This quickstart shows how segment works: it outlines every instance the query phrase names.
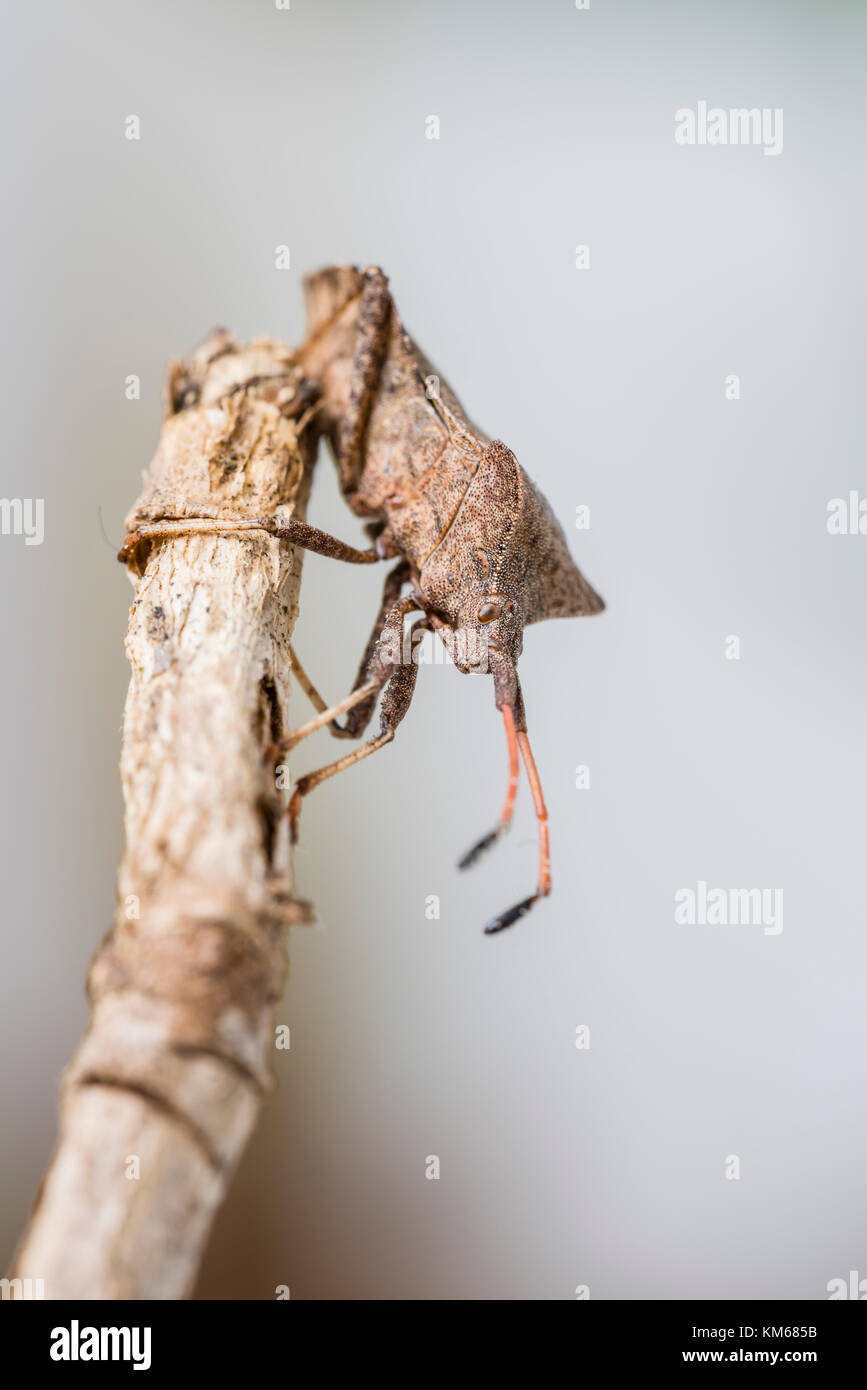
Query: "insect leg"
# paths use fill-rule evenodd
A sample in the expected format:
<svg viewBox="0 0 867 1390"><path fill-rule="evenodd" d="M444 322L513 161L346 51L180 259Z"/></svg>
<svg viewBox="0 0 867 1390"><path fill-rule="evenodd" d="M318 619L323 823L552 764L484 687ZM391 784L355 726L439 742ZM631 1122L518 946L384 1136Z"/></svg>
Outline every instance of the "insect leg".
<svg viewBox="0 0 867 1390"><path fill-rule="evenodd" d="M374 692L382 687L363 683L364 668L359 672L359 676L349 695L332 706L328 705L309 678L291 644L288 649L291 668L297 680L317 711L317 717L291 731L280 743L277 750L284 752L321 727L328 726L331 733L337 736L344 736L346 731L334 722L340 714L352 709ZM377 636L382 625L381 620L375 630Z"/></svg>
<svg viewBox="0 0 867 1390"><path fill-rule="evenodd" d="M291 668L300 686L319 714L325 712L329 707L319 693L306 673L295 652L293 647L290 643L288 649Z"/></svg>
<svg viewBox="0 0 867 1390"><path fill-rule="evenodd" d="M388 344L392 306L387 277L377 267L364 271L365 281L359 309L357 336L351 374L349 398L338 431L335 449L342 487L345 493L357 488L363 465L364 439Z"/></svg>
<svg viewBox="0 0 867 1390"><path fill-rule="evenodd" d="M317 717L289 732L279 745L280 753L286 751L323 726L335 737L360 737L369 723L383 684L390 674L387 667L382 669L377 653L387 623L390 627L389 640L395 643L399 640L396 629L398 607L401 638L403 617L415 605L398 603L401 588L410 575L410 565L403 560L386 576L380 607L350 694L329 708L309 679L291 646L289 650L291 664L296 677L318 712ZM336 719L348 710L352 712L344 725L337 724Z"/></svg>
<svg viewBox="0 0 867 1390"><path fill-rule="evenodd" d="M502 711L506 733L509 764L509 778L505 801L499 822L495 828L481 838L459 861L458 868L465 869L476 863L483 854L495 843L511 824L519 775L519 759L514 710L506 704Z"/></svg>
<svg viewBox="0 0 867 1390"><path fill-rule="evenodd" d="M281 755L297 745L305 738L324 726L328 726L332 733L341 734L346 732L333 723L341 714L351 710L363 701L371 700L374 705L382 685L372 681L356 689L334 706L326 707L323 701L321 711L313 718L291 731L269 750L270 754Z"/></svg>
<svg viewBox="0 0 867 1390"><path fill-rule="evenodd" d="M404 615L416 606L411 602L400 605L400 592L403 585L410 577L411 567L407 561L402 560L386 575L380 607L365 650L360 662L353 687L353 693L370 683L377 668L377 651L388 626L394 631L395 620L392 616L398 606L403 608L400 617L401 635ZM369 696L366 702L360 702L353 707L343 725L330 724L331 732L337 737L357 738L361 736L369 723L376 705L378 691Z"/></svg>
<svg viewBox="0 0 867 1390"><path fill-rule="evenodd" d="M394 739L396 729L408 710L413 694L418 673L418 665L414 660L408 663L395 666L387 682L382 704L380 733L365 744L332 763L304 776L296 783L288 808L292 843L297 841L300 812L303 798L323 782L367 757ZM420 622L415 630L420 630L424 624Z"/></svg>
<svg viewBox="0 0 867 1390"><path fill-rule="evenodd" d="M128 535L117 557L123 563L136 563L138 549L142 544L164 538L193 534L215 534L226 535L249 531L261 531L299 547L322 555L349 563L362 564L374 563L382 558L381 548L374 545L364 550L359 550L320 530L294 518L265 517L252 519L237 519L193 518L167 519L151 523L144 523Z"/></svg>

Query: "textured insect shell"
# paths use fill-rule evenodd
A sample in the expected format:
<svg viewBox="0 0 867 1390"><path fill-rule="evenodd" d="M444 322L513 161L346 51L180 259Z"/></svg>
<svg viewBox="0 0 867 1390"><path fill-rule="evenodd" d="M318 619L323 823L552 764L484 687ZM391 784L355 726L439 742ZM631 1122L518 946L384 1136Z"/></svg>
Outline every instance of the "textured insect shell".
<svg viewBox="0 0 867 1390"><path fill-rule="evenodd" d="M437 377L437 388L441 401L459 420L468 433L448 428L437 408L437 403L426 395L424 381L434 374L428 362L404 333L395 313L379 386L366 433L366 460L356 496L367 511L386 517L394 544L421 570L438 548L455 519L480 460L486 442L477 442L465 421L458 402L444 381Z"/></svg>
<svg viewBox="0 0 867 1390"><path fill-rule="evenodd" d="M477 605L489 592L514 599L521 626L553 617L583 616L601 612L605 605L572 560L563 532L547 503L508 448L498 440L492 443L470 422L450 387L406 334L394 306L378 394L366 430L366 464L356 492L347 500L360 515L386 517L396 545L419 569L423 590L431 605L456 625L473 622ZM325 396L338 417L348 396L363 274L355 267L334 267L316 273L304 282L311 333L324 331L319 368L326 386ZM434 376L441 403L468 434L468 440L445 424L422 384ZM517 656L520 640L507 643Z"/></svg>
<svg viewBox="0 0 867 1390"><path fill-rule="evenodd" d="M421 588L430 602L460 627L472 623L479 604L491 594L516 603L519 628L548 618L590 615L602 611L604 604L573 562L563 533L550 507L519 464L514 454L498 440L487 446L448 531L421 572ZM517 636L506 643L517 657L521 646Z"/></svg>

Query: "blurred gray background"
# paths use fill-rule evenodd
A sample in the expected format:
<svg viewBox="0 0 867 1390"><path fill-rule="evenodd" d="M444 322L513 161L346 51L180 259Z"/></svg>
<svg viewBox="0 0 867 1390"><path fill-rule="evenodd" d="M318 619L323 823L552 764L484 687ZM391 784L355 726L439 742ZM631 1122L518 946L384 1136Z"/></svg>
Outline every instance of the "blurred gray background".
<svg viewBox="0 0 867 1390"><path fill-rule="evenodd" d="M546 492L608 612L592 622L550 623L527 632L521 677L552 821L554 896L511 932L485 939L482 924L534 883L536 834L525 784L512 837L467 877L454 862L498 814L506 774L491 682L428 667L395 745L311 799L296 864L299 890L316 902L319 926L292 934L290 987L277 1017L292 1028L292 1052L275 1054L279 1084L219 1219L198 1288L203 1298L271 1299L278 1283L313 1299L571 1299L586 1284L593 1298L824 1297L828 1280L867 1270L864 840L865 537L827 534L827 501L867 487L864 463L864 6L854 3L628 1L369 3L86 0L73 6L4 6L3 496L45 498L45 543L2 535L3 902L0 1263L12 1253L55 1137L57 1080L86 1023L85 968L111 918L122 821L116 762L127 671L122 642L131 590L112 553L158 436L164 367L216 324L296 342L303 332L300 276L328 262L381 263L404 319L484 429L508 442ZM331 699L348 689L376 607L381 578L308 557L295 646ZM699 103L784 109L784 152L676 145L673 113ZM675 925L674 893L697 884L784 889L784 931ZM361 536L322 455L309 517L344 537ZM296 754L296 774L335 755L324 734ZM130 373L142 377L141 401L123 395ZM291 269L275 269L277 245L291 247ZM123 136L129 114L141 118L140 141ZM590 530L574 529L577 506L590 506ZM590 269L576 270L576 245L590 246ZM740 376L741 399L725 399L728 375ZM741 660L725 659L728 636L740 637ZM442 899L438 922L424 916L430 894Z"/></svg>

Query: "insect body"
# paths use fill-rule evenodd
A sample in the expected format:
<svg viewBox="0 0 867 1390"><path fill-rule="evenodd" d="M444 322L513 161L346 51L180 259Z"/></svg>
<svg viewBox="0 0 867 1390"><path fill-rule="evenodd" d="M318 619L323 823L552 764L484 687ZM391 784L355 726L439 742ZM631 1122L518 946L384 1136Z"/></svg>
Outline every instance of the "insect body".
<svg viewBox="0 0 867 1390"><path fill-rule="evenodd" d="M489 440L469 422L454 395L405 333L381 270L341 267L320 271L305 282L310 335L296 357L310 398L316 396L316 426L330 441L345 498L355 513L367 519L373 545L360 551L294 518L268 517L238 520L165 519L137 527L129 536L119 558L130 561L141 542L202 529L224 533L256 529L351 564L397 559L385 581L381 605L351 693L331 708L319 696L292 653L297 677L320 712L281 741L279 755L323 725L336 737L361 737L382 694L380 732L360 747L297 781L288 808L294 840L303 798L319 784L390 742L413 697L418 662L404 659L406 619L415 614L410 647L424 630L438 633L459 671L492 673L496 706L504 719L509 771L505 803L498 823L459 862L469 867L510 825L522 758L533 796L539 831L540 862L536 889L531 895L489 922L485 930L493 933L513 924L551 890L547 811L529 742L517 665L525 626L543 619L597 614L605 606L572 561L563 533L545 500L504 443Z"/></svg>
<svg viewBox="0 0 867 1390"><path fill-rule="evenodd" d="M550 890L547 814L529 743L517 668L524 626L542 619L597 614L605 606L572 561L562 531L548 505L504 443L489 440L467 420L456 398L404 332L381 271L337 268L311 276L306 285L311 334L301 356L305 374L320 388L323 423L336 457L342 489L352 509L372 521L379 555L401 557L379 615L383 636L415 608L424 616L416 628L433 627L461 672L489 670L493 675L496 704L504 719L509 759L509 785L501 820L460 862L466 868L509 827L514 801L520 752L526 767L539 823L540 867L536 892L488 924L489 933L512 924ZM410 700L416 671L399 680L379 664L376 629L356 683L358 689L391 676L380 738L392 733ZM374 708L367 698L347 730L355 734ZM296 816L300 799L316 781L303 779L295 795ZM411 584L409 599L400 600L398 582Z"/></svg>

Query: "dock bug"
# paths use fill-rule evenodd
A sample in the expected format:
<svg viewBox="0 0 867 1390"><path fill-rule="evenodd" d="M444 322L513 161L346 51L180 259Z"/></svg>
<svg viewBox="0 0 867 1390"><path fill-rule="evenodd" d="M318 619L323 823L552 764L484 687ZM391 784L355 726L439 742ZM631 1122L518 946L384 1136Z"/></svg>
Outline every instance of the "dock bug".
<svg viewBox="0 0 867 1390"><path fill-rule="evenodd" d="M317 426L329 439L346 503L367 522L372 546L359 551L304 523L272 517L233 522L160 522L139 527L128 539L120 558L128 559L142 542L159 535L206 529L222 532L256 529L351 564L397 559L385 581L381 604L350 695L328 708L292 653L296 675L319 713L281 741L280 754L323 725L337 738L358 738L365 732L382 693L380 732L355 750L297 780L288 808L294 840L303 798L317 786L390 742L411 701L418 672L413 647L424 630L438 633L459 671L492 673L496 706L503 717L508 757L508 786L499 822L460 859L461 869L474 864L511 825L521 758L528 777L538 825L539 867L535 892L491 920L484 929L491 934L514 924L551 890L548 818L539 777L531 749L517 666L525 626L545 619L593 615L605 606L571 559L563 532L546 501L504 443L489 439L468 420L456 397L404 331L382 270L335 267L312 274L305 282L309 335L296 357L315 407ZM416 614L406 658L406 618Z"/></svg>

